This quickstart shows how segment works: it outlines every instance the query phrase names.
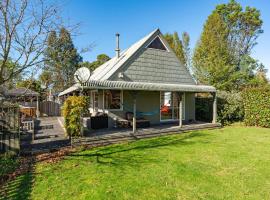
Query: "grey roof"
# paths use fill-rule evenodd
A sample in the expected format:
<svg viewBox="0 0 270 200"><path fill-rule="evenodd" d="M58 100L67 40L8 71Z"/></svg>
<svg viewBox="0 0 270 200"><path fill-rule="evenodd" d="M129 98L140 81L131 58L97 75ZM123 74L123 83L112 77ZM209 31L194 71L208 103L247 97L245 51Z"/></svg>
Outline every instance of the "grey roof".
<svg viewBox="0 0 270 200"><path fill-rule="evenodd" d="M183 65L181 63L162 35L158 28L134 44L129 48L120 53L120 58L114 57L96 69L92 74L88 82L83 84L83 87L94 89L111 89L134 90L170 91L197 92L216 92L215 88L211 86L196 85L196 83L193 79L187 68ZM159 37L169 51L146 48L155 37ZM82 87L78 84L76 84L65 90L58 95L61 96L78 90ZM120 71L124 78L119 78Z"/></svg>
<svg viewBox="0 0 270 200"><path fill-rule="evenodd" d="M157 29L155 30L137 42L127 49L123 51L120 53L120 57L118 59L116 56L111 59L102 65L97 68L97 69L93 71L93 73L90 78L90 79L95 80L108 80L124 63L141 47L152 35L158 31L160 31Z"/></svg>
<svg viewBox="0 0 270 200"><path fill-rule="evenodd" d="M132 90L137 90L158 91L171 91L192 92L216 92L216 91L215 87L211 86L199 85L194 85L174 84L169 84L141 82L137 82L117 81L106 81L108 80L102 81L91 80L88 82L81 85L85 88L96 89L111 89Z"/></svg>
<svg viewBox="0 0 270 200"><path fill-rule="evenodd" d="M62 96L70 93L76 91L80 89L80 85L81 84L78 83L74 84L74 85L59 93L58 96Z"/></svg>
<svg viewBox="0 0 270 200"><path fill-rule="evenodd" d="M189 72L187 68L182 64L173 51L163 36L159 29L156 29L141 39L126 50L120 53L120 58L114 57L110 60L99 67L94 71L90 78L92 80L110 80L119 81L147 82L163 83L182 84L189 84L196 85L196 83ZM166 47L167 51L157 49L147 48L156 37L159 37L162 42ZM124 74L123 78L119 79L118 75L119 73Z"/></svg>
<svg viewBox="0 0 270 200"><path fill-rule="evenodd" d="M6 90L5 92L5 96L10 97L28 96L27 97L39 96L39 93L26 88L14 88L16 89Z"/></svg>

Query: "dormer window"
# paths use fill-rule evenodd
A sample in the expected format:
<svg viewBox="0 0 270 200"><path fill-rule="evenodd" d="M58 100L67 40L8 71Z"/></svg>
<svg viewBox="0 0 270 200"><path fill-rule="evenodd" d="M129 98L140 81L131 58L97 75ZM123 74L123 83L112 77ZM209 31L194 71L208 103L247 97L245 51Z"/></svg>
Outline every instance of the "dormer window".
<svg viewBox="0 0 270 200"><path fill-rule="evenodd" d="M166 52L167 49L159 37L157 37L146 47L149 48L162 50L165 50Z"/></svg>

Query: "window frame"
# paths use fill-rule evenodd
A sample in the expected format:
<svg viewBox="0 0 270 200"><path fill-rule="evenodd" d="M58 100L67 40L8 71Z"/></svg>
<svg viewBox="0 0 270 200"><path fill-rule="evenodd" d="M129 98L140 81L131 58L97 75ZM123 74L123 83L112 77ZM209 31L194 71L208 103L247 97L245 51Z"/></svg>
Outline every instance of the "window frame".
<svg viewBox="0 0 270 200"><path fill-rule="evenodd" d="M172 107L172 119L165 119L165 120L161 118L161 108L159 113L160 117L160 121L161 123L164 122L170 122L179 121L179 119L174 117L174 109L178 107L179 110L179 105L175 106L174 104ZM185 113L186 109L185 110L186 106L186 94L185 92L183 93L182 106L183 115L182 118L183 116L182 120L185 120L186 116L186 111ZM171 92L173 97L174 94L175 96L175 92L169 91L160 91L160 108L161 106L161 98L162 92Z"/></svg>
<svg viewBox="0 0 270 200"><path fill-rule="evenodd" d="M123 111L123 90L117 90L120 91L120 109L111 109L105 108L105 90L103 90L103 108L104 110L115 111ZM111 90L115 90L113 89L105 89L111 91Z"/></svg>

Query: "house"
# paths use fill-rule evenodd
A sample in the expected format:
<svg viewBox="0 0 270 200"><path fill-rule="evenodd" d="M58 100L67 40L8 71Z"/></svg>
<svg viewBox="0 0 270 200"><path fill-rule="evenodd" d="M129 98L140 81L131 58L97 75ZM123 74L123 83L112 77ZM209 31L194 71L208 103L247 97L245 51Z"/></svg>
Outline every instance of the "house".
<svg viewBox="0 0 270 200"><path fill-rule="evenodd" d="M131 114L133 131L135 132L138 120L142 119L149 122L150 126L160 124L172 122L177 122L181 128L183 123L195 122L195 93L211 93L213 96L213 123L216 123L217 116L216 111L217 102L216 97L216 90L213 86L200 85L196 84L189 71L179 60L164 38L159 29L157 29L152 32L138 41L129 48L121 52L119 48L119 34L116 34L116 55L110 60L94 70L88 81L80 84L78 83L67 89L59 94L59 98L64 98L82 91L91 97L90 107L90 113L100 112L107 113L109 117L108 122L109 129L117 125L117 121L123 122L129 118L127 114Z"/></svg>

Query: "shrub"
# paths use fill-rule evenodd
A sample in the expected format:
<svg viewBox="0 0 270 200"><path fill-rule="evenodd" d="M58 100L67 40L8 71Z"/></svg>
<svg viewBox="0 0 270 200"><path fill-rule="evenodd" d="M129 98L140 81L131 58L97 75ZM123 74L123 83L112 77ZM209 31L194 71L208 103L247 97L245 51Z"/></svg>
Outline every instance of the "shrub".
<svg viewBox="0 0 270 200"><path fill-rule="evenodd" d="M64 103L63 110L62 108L62 113L64 117L65 121L65 126L67 135L71 137L74 136L80 136L81 134L81 116L87 113L88 111L88 102L89 102L87 98L83 96L69 96Z"/></svg>
<svg viewBox="0 0 270 200"><path fill-rule="evenodd" d="M263 87L261 88L251 88L247 89L243 92L244 108L245 113L245 117L244 121L246 125L251 126L258 126L270 128L270 87Z"/></svg>
<svg viewBox="0 0 270 200"><path fill-rule="evenodd" d="M243 101L242 96L240 92L232 92L218 91L217 95L218 99L217 104L218 110L217 108L218 114L218 121L224 125L227 125L236 122L242 121L244 118L244 112Z"/></svg>
<svg viewBox="0 0 270 200"><path fill-rule="evenodd" d="M241 93L232 92L218 91L217 94L217 106L218 122L222 123L224 125L230 124L234 122L242 121L244 116L244 108L243 106ZM212 95L207 97L202 97L196 98L196 120L210 122L212 121L213 111L213 99Z"/></svg>

